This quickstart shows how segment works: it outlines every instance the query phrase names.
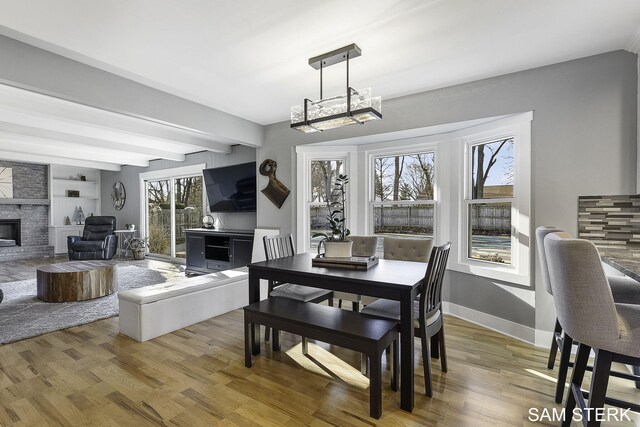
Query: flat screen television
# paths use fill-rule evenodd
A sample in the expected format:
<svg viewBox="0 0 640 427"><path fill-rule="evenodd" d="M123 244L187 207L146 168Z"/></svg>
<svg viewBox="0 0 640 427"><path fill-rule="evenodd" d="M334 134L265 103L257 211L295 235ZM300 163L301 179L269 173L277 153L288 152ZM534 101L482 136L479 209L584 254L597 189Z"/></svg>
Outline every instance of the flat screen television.
<svg viewBox="0 0 640 427"><path fill-rule="evenodd" d="M222 167L202 170L210 209L211 212L256 212L256 162L251 162Z"/></svg>

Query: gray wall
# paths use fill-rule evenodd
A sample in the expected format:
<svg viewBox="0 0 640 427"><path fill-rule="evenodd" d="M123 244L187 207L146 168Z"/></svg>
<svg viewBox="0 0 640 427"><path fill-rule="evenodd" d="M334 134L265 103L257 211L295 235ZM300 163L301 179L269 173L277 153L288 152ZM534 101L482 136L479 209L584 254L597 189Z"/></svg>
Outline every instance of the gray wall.
<svg viewBox="0 0 640 427"><path fill-rule="evenodd" d="M294 147L298 145L444 124L534 110L532 137L532 230L539 225L553 224L575 234L577 230L577 196L585 194L628 194L636 192L637 82L637 56L623 50L432 91L384 101L383 120L359 126L351 126L318 134L305 135L290 129L288 121L266 126L264 146L258 150L258 163L269 157L278 161L278 178L295 191L295 166ZM448 274L447 299L451 302L537 329L552 330L554 318L553 302L541 286L536 286L536 310L489 280L460 273ZM283 232L295 232L295 213L291 196L280 210L263 197L258 198L258 226L280 227ZM540 269L536 259L535 272Z"/></svg>
<svg viewBox="0 0 640 427"><path fill-rule="evenodd" d="M188 154L185 162L177 162L165 160L158 160L150 162L150 166L146 168L129 166L123 166L120 172L101 171L101 186L102 202L101 209L102 215L112 215L116 216L118 228L124 228L124 224L131 223L140 225L140 210L139 173L174 168L197 164L206 164L207 168L226 166L234 164L255 161L256 157L256 149L238 145L233 147L230 154L221 154L209 152L203 152ZM253 229L256 225L256 213L219 213L212 216L218 216L220 228L229 229ZM124 184L126 191L126 203L120 212L114 209L111 200L112 187L115 181L120 181Z"/></svg>

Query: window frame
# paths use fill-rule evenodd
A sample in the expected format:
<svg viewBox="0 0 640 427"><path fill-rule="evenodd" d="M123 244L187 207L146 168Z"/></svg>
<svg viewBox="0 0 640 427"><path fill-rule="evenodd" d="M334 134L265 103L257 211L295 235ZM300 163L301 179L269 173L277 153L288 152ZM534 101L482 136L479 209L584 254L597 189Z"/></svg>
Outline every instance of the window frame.
<svg viewBox="0 0 640 427"><path fill-rule="evenodd" d="M491 123L469 130L459 132L458 155L454 156L458 164L458 182L457 211L458 223L456 241L458 245L455 257L449 263L452 270L458 271L523 285L530 286L530 212L531 200L531 122L534 115L530 112L502 120L499 126ZM470 258L469 253L471 238L469 205L483 203L498 203L501 202L511 202L511 264L505 265L495 262ZM514 180L513 197L478 199L471 199L472 168L471 161L471 146L493 142L511 137L514 141L513 153L514 159Z"/></svg>
<svg viewBox="0 0 640 427"><path fill-rule="evenodd" d="M347 192L347 214L346 227L350 229L353 235L358 232L353 228L357 222L357 207L358 183L357 174L352 172L357 170L357 150L353 147L338 147L334 150L329 150L325 147L311 146L296 146L297 177L296 206L297 223L296 244L297 252L312 252L316 251L311 246L310 223L309 218L311 205L320 205L324 203L310 201L311 161L325 161L342 160L344 165L344 173L349 176L349 186Z"/></svg>
<svg viewBox="0 0 640 427"><path fill-rule="evenodd" d="M440 220L442 216L440 212L442 204L441 196L442 192L441 183L442 177L440 172L442 168L439 167L441 146L440 148L441 141L428 140L423 142L414 141L409 145L402 146L402 141L389 141L385 144L396 142L401 146L376 148L365 150L365 157L367 164L367 178L365 184L366 204L367 208L365 214L366 233L370 235L374 235L374 207L380 205L422 205L429 204L433 205L434 212L433 227L433 234L432 238L435 243L444 234L449 234L442 232ZM424 201L420 200L398 201L375 201L374 187L375 181L375 174L374 159L382 157L391 157L415 154L421 154L424 153L433 153L434 159L434 196L433 200Z"/></svg>

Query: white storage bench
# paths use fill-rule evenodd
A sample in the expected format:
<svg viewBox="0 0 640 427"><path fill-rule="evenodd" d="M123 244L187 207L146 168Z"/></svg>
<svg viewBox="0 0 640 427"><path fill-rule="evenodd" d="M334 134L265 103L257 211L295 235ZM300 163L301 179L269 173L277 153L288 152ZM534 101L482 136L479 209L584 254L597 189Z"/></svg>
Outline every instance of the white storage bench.
<svg viewBox="0 0 640 427"><path fill-rule="evenodd" d="M217 272L174 282L165 283L119 292L119 326L120 332L138 341L142 342L248 305L248 271L246 267L236 269Z"/></svg>

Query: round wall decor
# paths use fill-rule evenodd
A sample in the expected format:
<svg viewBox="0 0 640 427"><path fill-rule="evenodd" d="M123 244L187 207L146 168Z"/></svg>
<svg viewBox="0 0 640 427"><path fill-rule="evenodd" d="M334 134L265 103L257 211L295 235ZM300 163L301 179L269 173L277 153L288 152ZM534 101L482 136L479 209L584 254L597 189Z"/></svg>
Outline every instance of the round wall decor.
<svg viewBox="0 0 640 427"><path fill-rule="evenodd" d="M113 206L116 210L120 210L124 207L126 200L126 193L125 188L122 182L116 181L113 185L111 194Z"/></svg>

